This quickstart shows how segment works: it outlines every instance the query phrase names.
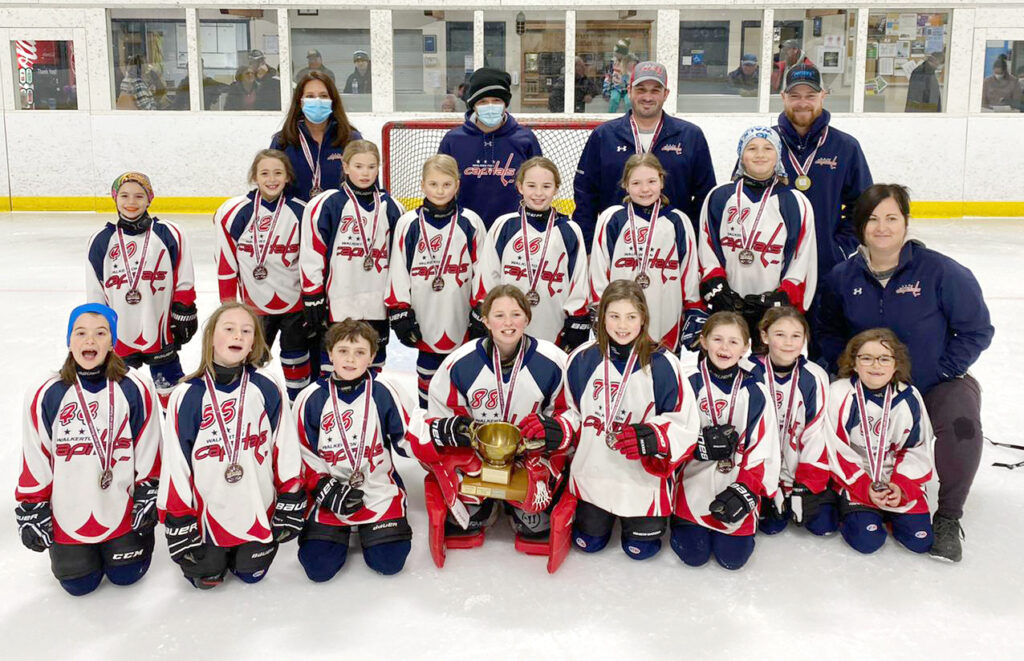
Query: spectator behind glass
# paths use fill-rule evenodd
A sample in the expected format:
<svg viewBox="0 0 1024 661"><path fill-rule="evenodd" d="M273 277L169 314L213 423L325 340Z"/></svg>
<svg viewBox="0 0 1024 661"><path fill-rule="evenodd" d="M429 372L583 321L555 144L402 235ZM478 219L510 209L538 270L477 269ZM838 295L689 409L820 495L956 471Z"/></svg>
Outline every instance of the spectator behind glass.
<svg viewBox="0 0 1024 661"><path fill-rule="evenodd" d="M788 71L799 64L807 66L814 66L812 62L804 53L800 39L786 39L780 47L780 57L774 64L771 80L771 89L775 92L782 92Z"/></svg>
<svg viewBox="0 0 1024 661"><path fill-rule="evenodd" d="M258 94L258 86L254 70L248 66L240 66L236 71L233 83L228 87L224 110L255 110Z"/></svg>
<svg viewBox="0 0 1024 661"><path fill-rule="evenodd" d="M758 87L759 73L758 59L756 55L750 54L744 54L741 58L740 66L728 74L730 85L738 90L740 95L745 96L751 95L756 95Z"/></svg>
<svg viewBox="0 0 1024 661"><path fill-rule="evenodd" d="M944 52L933 52L912 72L909 80L905 112L941 112L941 88L936 74L943 69Z"/></svg>
<svg viewBox="0 0 1024 661"><path fill-rule="evenodd" d="M149 87L142 78L142 69L143 61L141 55L133 55L128 58L124 72L124 76L119 87L119 94L116 100L116 109L141 110L156 110L154 97Z"/></svg>
<svg viewBox="0 0 1024 661"><path fill-rule="evenodd" d="M372 90L372 74L369 56L364 50L357 50L353 53L354 71L348 76L342 93L351 94L369 94Z"/></svg>
<svg viewBox="0 0 1024 661"><path fill-rule="evenodd" d="M332 82L336 81L336 77L333 71L324 66L322 56L319 50L315 49L311 49L307 51L307 66L294 75L294 79L296 83L309 73L315 71L324 74L330 78Z"/></svg>
<svg viewBox="0 0 1024 661"><path fill-rule="evenodd" d="M1013 75L1009 71L1006 55L999 55L992 65L992 75L986 78L983 83L983 91L982 108L1003 110L1007 108L1017 111L1022 110L1022 91L1021 82Z"/></svg>
<svg viewBox="0 0 1024 661"><path fill-rule="evenodd" d="M458 99L455 94L448 94L441 100L440 110L443 112L458 112Z"/></svg>
<svg viewBox="0 0 1024 661"><path fill-rule="evenodd" d="M586 104L600 93L597 82L586 74L586 65L583 58L577 56L575 60L574 93L574 112L581 113L586 111ZM562 76L553 86L548 98L548 107L551 112L564 112L564 99L566 84L566 77Z"/></svg>
<svg viewBox="0 0 1024 661"><path fill-rule="evenodd" d="M255 73L257 88L256 100L254 109L261 110L279 110L281 102L280 95L280 80L279 71L268 64L262 51L254 48L249 55L249 65Z"/></svg>

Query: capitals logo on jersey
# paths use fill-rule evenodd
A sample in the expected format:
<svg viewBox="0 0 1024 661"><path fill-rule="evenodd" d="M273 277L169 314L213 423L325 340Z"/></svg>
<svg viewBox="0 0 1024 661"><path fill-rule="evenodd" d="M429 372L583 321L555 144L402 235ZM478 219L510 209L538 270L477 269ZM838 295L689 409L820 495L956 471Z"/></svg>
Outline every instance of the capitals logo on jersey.
<svg viewBox="0 0 1024 661"><path fill-rule="evenodd" d="M678 259L674 257L676 251L674 247L671 248L663 255L661 246L653 250L648 260L648 271L657 270L662 271L662 284L679 278L676 272L666 276L665 270L672 272L678 271L680 263ZM632 269L638 269L641 265L641 258L634 255L624 255L616 260L613 265L615 268Z"/></svg>
<svg viewBox="0 0 1024 661"><path fill-rule="evenodd" d="M760 254L762 265L776 264L780 263L784 247L783 243L775 241L784 226L780 223L775 229L771 237L765 242L762 231L758 231L751 246L751 250ZM745 249L742 236L732 234L721 237L720 241L723 248L731 248L735 251L741 251ZM730 216L736 210L730 208ZM767 255L774 255L772 259L768 259ZM749 210L745 209L744 214Z"/></svg>
<svg viewBox="0 0 1024 661"><path fill-rule="evenodd" d="M506 187L515 181L516 174L517 170L512 165L514 154L509 154L505 164L501 165L499 161L494 161L493 164L481 163L476 163L465 168L462 175L472 177L481 178L485 176L494 176L498 177L501 184Z"/></svg>

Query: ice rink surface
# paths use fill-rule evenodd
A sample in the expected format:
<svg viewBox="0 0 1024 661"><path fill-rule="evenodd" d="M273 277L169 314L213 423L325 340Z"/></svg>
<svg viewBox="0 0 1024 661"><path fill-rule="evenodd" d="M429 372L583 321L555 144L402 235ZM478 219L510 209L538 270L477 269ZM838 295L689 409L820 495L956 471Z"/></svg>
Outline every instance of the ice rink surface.
<svg viewBox="0 0 1024 661"><path fill-rule="evenodd" d="M84 299L85 241L108 218L94 214L1 214L0 355L9 375L1 383L0 494L0 657L7 659L100 659L441 658L602 659L611 658L904 659L1024 659L1024 468L1014 471L991 467L992 461L1022 461L1024 453L987 446L963 521L967 536L963 562L955 566L914 555L889 540L879 553L862 557L836 536L821 540L792 527L776 537L757 536L755 553L744 570L729 572L712 563L698 570L684 566L666 544L659 555L643 563L627 559L615 541L593 557L572 551L558 574L547 576L543 559L517 554L507 522L500 518L480 549L449 552L445 569L435 569L427 549L421 467L398 457L398 466L409 489L409 518L416 534L405 570L395 577L380 577L365 566L356 547L340 574L326 585L308 582L296 560L296 543L284 545L264 582L248 586L231 577L219 589L201 593L186 583L167 555L161 527L149 575L134 587L118 588L106 582L93 594L79 599L67 595L52 576L47 556L25 550L16 535L13 494L19 472L23 395L64 361L67 313ZM1024 220L913 221L913 234L970 268L982 284L996 329L994 343L972 370L982 386L985 435L1000 442L1023 443L1019 414L1024 393L1015 374L1024 351L1024 258ZM199 318L204 319L217 305L212 226L207 216L166 216L181 223L190 239L197 268ZM414 354L392 341L387 373L414 391ZM198 340L182 351L186 373L198 362Z"/></svg>

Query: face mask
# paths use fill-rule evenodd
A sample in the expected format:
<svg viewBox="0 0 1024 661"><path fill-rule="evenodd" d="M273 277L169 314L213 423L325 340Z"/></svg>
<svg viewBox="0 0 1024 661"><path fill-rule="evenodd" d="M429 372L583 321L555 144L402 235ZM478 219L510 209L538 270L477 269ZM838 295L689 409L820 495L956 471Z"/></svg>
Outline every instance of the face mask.
<svg viewBox="0 0 1024 661"><path fill-rule="evenodd" d="M504 104L499 103L497 104L485 104L477 105L475 110L478 118L485 126L492 128L497 127L501 123L505 109Z"/></svg>
<svg viewBox="0 0 1024 661"><path fill-rule="evenodd" d="M302 98L302 111L305 117L311 122L316 123L320 123L324 121L330 116L332 108L332 99L308 98Z"/></svg>

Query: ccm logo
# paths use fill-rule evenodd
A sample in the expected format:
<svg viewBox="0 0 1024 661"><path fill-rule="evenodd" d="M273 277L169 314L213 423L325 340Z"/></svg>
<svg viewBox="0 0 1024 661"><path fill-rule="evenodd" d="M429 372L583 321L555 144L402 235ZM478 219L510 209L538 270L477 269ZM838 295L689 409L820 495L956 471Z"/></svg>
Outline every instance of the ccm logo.
<svg viewBox="0 0 1024 661"><path fill-rule="evenodd" d="M138 550L122 553L117 553L112 555L111 560L125 560L142 556L144 552L144 549L138 549Z"/></svg>

